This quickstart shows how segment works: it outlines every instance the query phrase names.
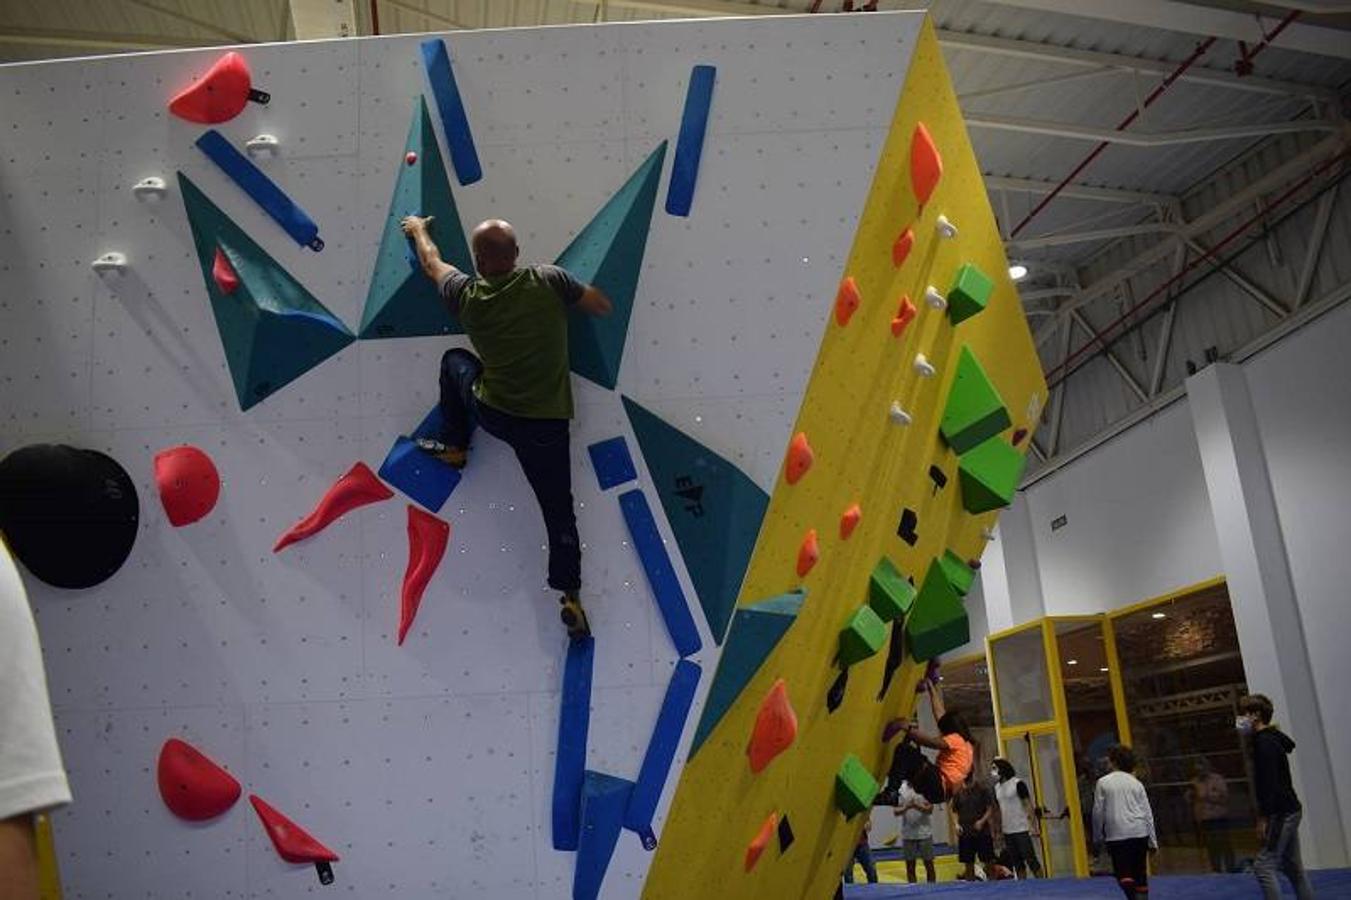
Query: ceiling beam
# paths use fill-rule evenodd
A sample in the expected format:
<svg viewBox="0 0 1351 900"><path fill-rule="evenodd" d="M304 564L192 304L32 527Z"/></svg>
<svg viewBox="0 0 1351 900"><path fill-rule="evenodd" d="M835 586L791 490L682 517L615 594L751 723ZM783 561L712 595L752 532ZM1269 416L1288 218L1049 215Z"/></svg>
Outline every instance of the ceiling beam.
<svg viewBox="0 0 1351 900"><path fill-rule="evenodd" d="M26 28L6 25L0 33L0 45L28 45L33 46L83 48L118 51L159 50L225 44L223 39L166 36L149 34L96 32L62 29L40 28Z"/></svg>
<svg viewBox="0 0 1351 900"><path fill-rule="evenodd" d="M1147 234L1176 232L1178 226L1168 223L1148 222L1139 224L1090 230L1076 231L1010 240L1005 242L1006 250L1023 251L1128 237Z"/></svg>
<svg viewBox="0 0 1351 900"><path fill-rule="evenodd" d="M1171 194L1073 184L1058 191L1060 197L1130 204L1149 204L1170 205L1177 202L1177 198ZM1037 194L1051 193L1059 183L1055 181L985 174L984 179L987 189Z"/></svg>
<svg viewBox="0 0 1351 900"><path fill-rule="evenodd" d="M968 113L965 117L966 124L971 127L1035 134L1095 142L1101 142L1140 147L1159 147L1183 144L1266 137L1275 134L1317 132L1333 133L1341 130L1342 126L1332 120L1303 119L1280 122L1260 123L1148 133L1117 130L1021 118Z"/></svg>
<svg viewBox="0 0 1351 900"><path fill-rule="evenodd" d="M189 25L230 41L240 43L258 43L258 37L233 30L211 21L175 9L162 6L149 0L124 0L124 2Z"/></svg>

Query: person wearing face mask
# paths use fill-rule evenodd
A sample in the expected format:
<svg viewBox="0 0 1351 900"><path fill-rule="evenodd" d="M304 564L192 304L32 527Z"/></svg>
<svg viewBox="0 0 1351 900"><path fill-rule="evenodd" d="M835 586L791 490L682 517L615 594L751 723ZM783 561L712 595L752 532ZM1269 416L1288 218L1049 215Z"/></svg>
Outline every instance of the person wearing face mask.
<svg viewBox="0 0 1351 900"><path fill-rule="evenodd" d="M1025 782L1018 778L1012 765L1007 759L995 758L992 763L990 774L999 811L1005 846L1009 864L1020 880L1026 878L1029 869L1034 877L1043 878L1044 874L1035 847L1035 840L1039 835L1036 812L1030 792Z"/></svg>
<svg viewBox="0 0 1351 900"><path fill-rule="evenodd" d="M1254 871L1266 900L1279 900L1281 893L1277 871L1284 872L1294 886L1297 900L1310 900L1314 896L1302 864L1298 836L1298 831L1302 816L1302 805L1294 789L1290 772L1289 757L1296 743L1272 724L1274 709L1269 698L1259 693L1240 698L1236 727L1249 741L1253 773L1253 789L1259 816L1258 822L1259 852L1254 864Z"/></svg>

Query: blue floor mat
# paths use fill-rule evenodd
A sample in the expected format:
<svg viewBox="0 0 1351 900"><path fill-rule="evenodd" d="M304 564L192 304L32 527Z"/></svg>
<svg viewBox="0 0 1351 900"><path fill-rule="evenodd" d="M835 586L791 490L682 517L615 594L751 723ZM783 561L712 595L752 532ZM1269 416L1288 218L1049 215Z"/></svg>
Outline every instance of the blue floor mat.
<svg viewBox="0 0 1351 900"><path fill-rule="evenodd" d="M1088 879L1057 879L968 884L956 882L910 885L885 884L845 886L846 900L886 900L944 895L960 896L964 900L1006 900L1010 898L1062 898L1068 900L1119 900L1123 894L1110 877L1099 877ZM1150 900L1262 900L1255 877L1249 874L1232 875L1178 876L1160 876L1150 880ZM1309 872L1315 894L1321 900L1351 897L1351 868ZM1282 878L1283 896L1294 896L1289 883Z"/></svg>

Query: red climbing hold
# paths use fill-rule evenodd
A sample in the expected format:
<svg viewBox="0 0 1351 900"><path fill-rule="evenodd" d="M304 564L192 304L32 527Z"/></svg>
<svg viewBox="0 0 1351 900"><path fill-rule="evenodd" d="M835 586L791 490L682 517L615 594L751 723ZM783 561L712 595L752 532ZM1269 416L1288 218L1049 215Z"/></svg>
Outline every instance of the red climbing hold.
<svg viewBox="0 0 1351 900"><path fill-rule="evenodd" d="M908 325L917 315L917 309L908 295L902 295L896 316L891 320L891 330L894 337L899 337Z"/></svg>
<svg viewBox="0 0 1351 900"><path fill-rule="evenodd" d="M910 153L910 173L912 189L921 207L926 204L942 175L943 167L941 156L926 126L921 122L916 125L912 138Z"/></svg>
<svg viewBox="0 0 1351 900"><path fill-rule="evenodd" d="M819 547L816 529L810 529L805 535L799 550L796 570L798 575L805 578L817 562L819 558Z"/></svg>
<svg viewBox="0 0 1351 900"><path fill-rule="evenodd" d="M776 757L790 746L797 736L798 724L796 714L789 699L784 679L778 678L762 703L754 724L751 738L747 750L751 771L758 774Z"/></svg>
<svg viewBox="0 0 1351 900"><path fill-rule="evenodd" d="M843 514L840 521L840 536L842 540L848 540L858 525L861 519L862 512L859 504L855 503L848 508Z"/></svg>
<svg viewBox="0 0 1351 900"><path fill-rule="evenodd" d="M811 467L814 461L814 453L804 432L800 432L795 435L790 443L785 468L785 477L788 484L795 485Z"/></svg>
<svg viewBox="0 0 1351 900"><path fill-rule="evenodd" d="M848 276L841 281L835 303L835 315L837 323L842 326L847 325L854 312L859 308L861 301L860 293L853 276Z"/></svg>
<svg viewBox="0 0 1351 900"><path fill-rule="evenodd" d="M748 846L745 855L744 868L746 872L750 872L755 866L767 845L776 832L778 827L779 817L777 813L771 813Z"/></svg>
<svg viewBox="0 0 1351 900"><path fill-rule="evenodd" d="M285 861L293 863L317 863L338 861L339 857L307 832L256 795L251 793L249 799L278 853Z"/></svg>
<svg viewBox="0 0 1351 900"><path fill-rule="evenodd" d="M404 158L407 165L414 165L418 159L418 154L414 151L409 151Z"/></svg>
<svg viewBox="0 0 1351 900"><path fill-rule="evenodd" d="M219 816L234 805L241 793L240 783L224 769L188 743L176 738L169 738L163 745L158 758L157 779L161 797L170 811L181 818L192 821L201 821Z"/></svg>
<svg viewBox="0 0 1351 900"><path fill-rule="evenodd" d="M204 124L214 124L227 121L235 117L251 99L266 104L269 95L252 89L251 76L247 63L239 53L231 51L220 58L205 75L172 98L168 108L172 114L189 121Z"/></svg>
<svg viewBox="0 0 1351 900"><path fill-rule="evenodd" d="M393 496L392 491L382 483L364 462L358 462L332 486L312 512L293 526L278 539L273 549L275 553L294 543L312 536L348 512L361 506L388 499Z"/></svg>
<svg viewBox="0 0 1351 900"><path fill-rule="evenodd" d="M913 228L907 227L897 238L893 244L892 253L893 266L900 267L905 261L913 247L914 241L914 235Z"/></svg>
<svg viewBox="0 0 1351 900"><path fill-rule="evenodd" d="M239 286L240 282L238 276L222 248L216 247L211 274L214 282L219 290L226 295L232 294Z"/></svg>
<svg viewBox="0 0 1351 900"><path fill-rule="evenodd" d="M450 523L409 504L408 513L409 558L403 581L397 643L401 646L415 618L426 586L437 569L446 549L451 533Z"/></svg>
<svg viewBox="0 0 1351 900"><path fill-rule="evenodd" d="M1019 427L1013 432L1012 439L1012 444L1015 446L1019 445L1026 437L1028 433L1027 429L1023 427Z"/></svg>
<svg viewBox="0 0 1351 900"><path fill-rule="evenodd" d="M154 475L165 511L171 524L177 528L200 520L211 512L219 498L220 480L215 465L206 453L193 446L183 445L160 451L154 458Z"/></svg>

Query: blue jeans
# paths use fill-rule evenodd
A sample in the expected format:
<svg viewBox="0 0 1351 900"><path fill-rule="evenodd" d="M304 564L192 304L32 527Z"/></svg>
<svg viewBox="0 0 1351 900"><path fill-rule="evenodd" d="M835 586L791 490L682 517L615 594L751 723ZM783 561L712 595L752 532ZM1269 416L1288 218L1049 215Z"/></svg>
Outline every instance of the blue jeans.
<svg viewBox="0 0 1351 900"><path fill-rule="evenodd" d="M1298 831L1302 816L1301 810L1293 813L1268 818L1265 839L1254 863L1254 871L1266 900L1280 900L1281 892L1277 871L1283 872L1292 883L1298 900L1312 900L1313 893L1302 864L1298 838Z"/></svg>
<svg viewBox="0 0 1351 900"><path fill-rule="evenodd" d="M451 446L467 448L474 428L479 425L512 448L542 512L548 538L548 585L566 593L580 589L580 546L571 491L571 474L569 421L565 419L530 419L509 414L477 401L472 389L483 371L481 361L467 350L456 348L445 352L441 362L440 385L440 407L444 422L443 442Z"/></svg>
<svg viewBox="0 0 1351 900"><path fill-rule="evenodd" d="M866 841L857 845L853 855L844 873L844 882L850 884L854 883L853 876L853 867L855 860L862 866L868 883L878 883L878 875L869 846Z"/></svg>

